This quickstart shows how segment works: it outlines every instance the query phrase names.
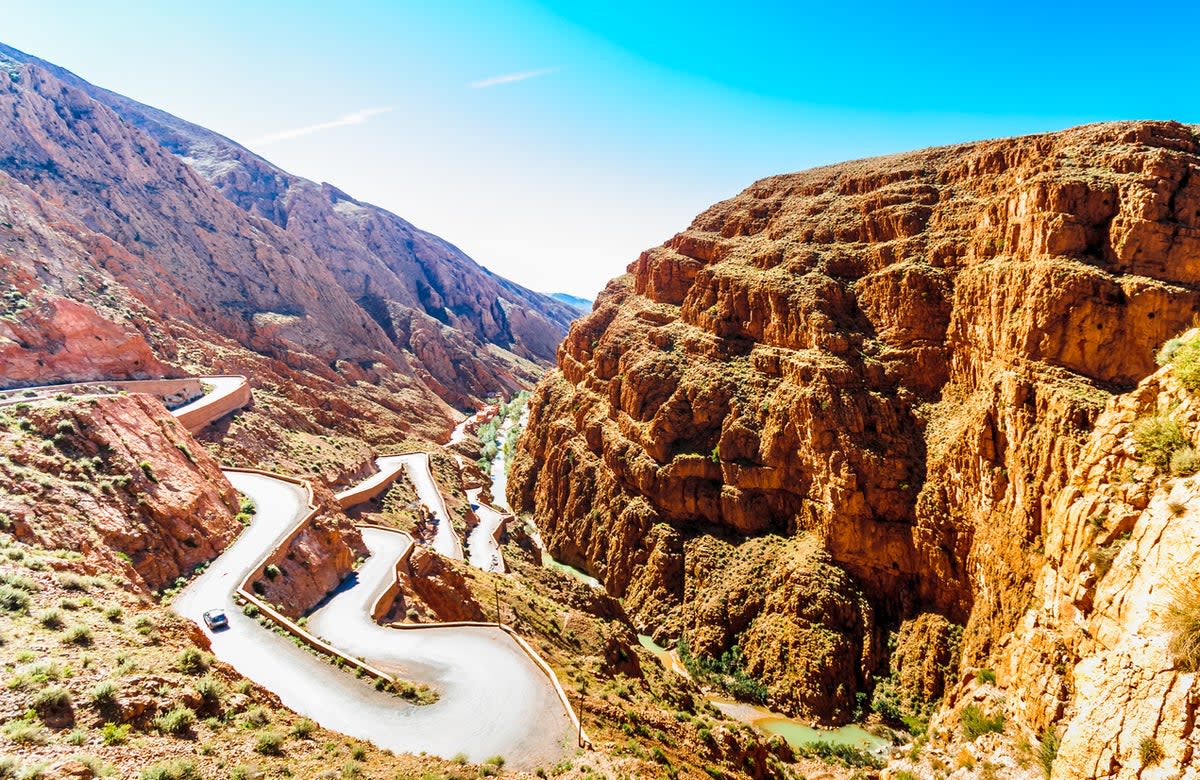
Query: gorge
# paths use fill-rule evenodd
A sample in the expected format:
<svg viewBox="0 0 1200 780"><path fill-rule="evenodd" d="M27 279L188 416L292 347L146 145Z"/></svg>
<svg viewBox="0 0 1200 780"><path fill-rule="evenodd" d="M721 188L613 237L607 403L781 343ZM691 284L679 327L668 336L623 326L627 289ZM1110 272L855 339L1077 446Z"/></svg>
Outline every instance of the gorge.
<svg viewBox="0 0 1200 780"><path fill-rule="evenodd" d="M451 243L335 187L295 176L220 134L94 85L51 63L0 44L0 662L7 679L0 724L1 776L101 777L74 750L131 777L440 777L513 776L602 777L1195 779L1200 625L1200 127L1168 121L1105 122L1050 133L940 147L772 176L705 210L681 233L641 254L594 300L537 293L486 270ZM847 726L877 753L815 739L790 745L746 726L768 710L823 728ZM228 635L202 628L203 613L216 605L234 612ZM177 405L207 403L219 411L196 420ZM193 773L145 774L171 762L191 762ZM346 735L320 727L327 706Z"/></svg>
<svg viewBox="0 0 1200 780"><path fill-rule="evenodd" d="M839 723L862 711L864 696L894 695L896 715L945 717L978 698L1005 698L1004 710L1033 735L1067 725L1062 751L1077 762L1054 777L1123 776L1138 764L1136 742L1162 728L1177 769L1192 761L1196 693L1192 674L1160 657L1146 668L1158 693L1124 682L1125 724L1094 719L1100 689L1081 683L1086 668L1114 660L1116 635L1098 636L1079 624L1121 622L1100 597L1108 585L1083 552L1141 527L1134 518L1152 496L1192 489L1187 470L1162 478L1128 439L1133 421L1165 408L1195 443L1182 396L1155 398L1171 381L1155 373L1155 351L1194 322L1200 271L1200 146L1194 126L1147 122L1094 125L1052 134L934 149L768 178L700 215L687 230L641 256L599 298L592 313L574 324L559 352L559 369L539 383L509 485L509 502L536 518L552 554L597 576L643 629L711 658L737 647L747 673L766 684L770 701L795 713ZM1097 524L1099 535L1083 533L1086 510L1115 488L1118 465L1142 493ZM1172 560L1152 575L1141 552L1143 577L1196 579L1194 554L1172 546L1155 549ZM1183 719L1160 723L1160 713L1177 705ZM1191 502L1174 523L1188 528ZM1100 755L1081 756L1100 739Z"/></svg>

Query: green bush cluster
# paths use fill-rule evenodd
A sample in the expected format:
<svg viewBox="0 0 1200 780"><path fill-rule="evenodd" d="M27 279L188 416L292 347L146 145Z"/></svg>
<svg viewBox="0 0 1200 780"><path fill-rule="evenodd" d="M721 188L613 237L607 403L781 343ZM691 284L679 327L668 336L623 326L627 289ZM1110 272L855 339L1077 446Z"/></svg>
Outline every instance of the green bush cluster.
<svg viewBox="0 0 1200 780"><path fill-rule="evenodd" d="M202 776L193 762L180 759L150 766L142 770L140 774L140 780L202 780Z"/></svg>
<svg viewBox="0 0 1200 780"><path fill-rule="evenodd" d="M1160 364L1169 363L1177 380L1186 388L1192 391L1200 390L1200 338L1194 338L1185 342L1178 339L1170 339L1163 347L1156 358Z"/></svg>
<svg viewBox="0 0 1200 780"><path fill-rule="evenodd" d="M210 660L209 656L198 649L193 647L183 649L176 660L176 669L185 674L198 674L206 670L210 664Z"/></svg>
<svg viewBox="0 0 1200 780"><path fill-rule="evenodd" d="M761 703L766 703L768 691L765 685L746 674L743 668L743 658L741 648L736 644L716 659L699 656L692 654L685 636L678 641L677 649L680 659L691 676L698 682L707 682L723 689L738 699Z"/></svg>
<svg viewBox="0 0 1200 780"><path fill-rule="evenodd" d="M177 736L189 733L196 720L196 713L188 707L180 705L154 719L154 726L163 733Z"/></svg>
<svg viewBox="0 0 1200 780"><path fill-rule="evenodd" d="M1045 779L1050 780L1053 766L1060 746L1060 739L1052 730L1048 729L1040 735L1036 755Z"/></svg>
<svg viewBox="0 0 1200 780"><path fill-rule="evenodd" d="M1190 447L1190 443L1184 434L1178 422L1163 414L1157 414L1142 419L1134 427L1133 436L1138 459L1151 465L1158 471L1164 473L1170 469L1172 458L1176 453Z"/></svg>
<svg viewBox="0 0 1200 780"><path fill-rule="evenodd" d="M865 750L849 745L834 743L822 740L818 740L803 745L798 752L805 757L817 758L826 761L838 761L850 767L857 767L875 769L882 769L885 763Z"/></svg>
<svg viewBox="0 0 1200 780"><path fill-rule="evenodd" d="M1005 725L1005 715L1001 712L988 716L976 705L972 704L965 707L961 713L960 718L964 737L970 742L985 734L990 733L1003 733Z"/></svg>

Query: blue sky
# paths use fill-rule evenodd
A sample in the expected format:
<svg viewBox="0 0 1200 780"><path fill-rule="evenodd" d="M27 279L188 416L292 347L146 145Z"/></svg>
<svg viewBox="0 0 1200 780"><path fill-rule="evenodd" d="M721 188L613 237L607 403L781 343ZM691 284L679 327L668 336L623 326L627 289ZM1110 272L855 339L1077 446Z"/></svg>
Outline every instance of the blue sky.
<svg viewBox="0 0 1200 780"><path fill-rule="evenodd" d="M592 296L644 249L683 229L698 212L765 176L833 162L935 145L1048 130L1109 119L1164 118L1200 123L1199 4L1177 3L1142 8L1112 3L883 3L539 2L402 1L150 3L0 2L0 39L109 88L224 133L294 173L334 184L361 199L377 203L457 244L484 265L529 287Z"/></svg>

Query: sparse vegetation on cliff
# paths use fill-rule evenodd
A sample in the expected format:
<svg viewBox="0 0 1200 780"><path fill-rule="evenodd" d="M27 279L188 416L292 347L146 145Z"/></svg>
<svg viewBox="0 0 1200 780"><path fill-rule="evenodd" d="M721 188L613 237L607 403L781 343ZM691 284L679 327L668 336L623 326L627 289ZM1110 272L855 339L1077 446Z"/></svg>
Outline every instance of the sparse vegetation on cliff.
<svg viewBox="0 0 1200 780"><path fill-rule="evenodd" d="M82 761L86 766L112 764L101 776L138 777L228 777L230 756L248 754L262 741L269 751L257 754L257 770L242 775L317 777L332 769L339 773L347 760L358 760L375 771L362 773L363 778L415 777L449 770L451 765L434 757L396 756L323 729L280 706L277 698L240 677L235 671L190 643L200 632L187 621L123 588L106 589L104 601L92 598L100 586L79 575L57 577L53 572L78 564L70 551L51 551L25 545L0 532L0 586L25 595L27 610L0 613L0 680L13 713L0 729L0 744L20 758L0 757L0 777L38 777L36 769L74 755L79 746L90 745L105 759ZM45 617L54 613L63 617L88 638L87 646L59 640L69 633ZM116 623L107 616L115 606L130 618ZM239 724L255 719L256 712L262 720L259 728L245 729ZM183 749L192 754L184 761L168 758ZM271 741L284 754L269 753ZM272 732L258 731L270 721ZM159 627L143 633L142 626Z"/></svg>
<svg viewBox="0 0 1200 780"><path fill-rule="evenodd" d="M1175 377L1183 386L1192 391L1200 390L1200 337L1193 337L1186 340L1178 338L1169 340L1163 347L1156 358L1160 365L1167 363L1171 365Z"/></svg>
<svg viewBox="0 0 1200 780"><path fill-rule="evenodd" d="M1157 414L1142 419L1135 425L1133 436L1139 459L1154 466L1160 472L1166 472L1170 470L1173 456L1189 447L1190 443L1179 423L1166 414Z"/></svg>
<svg viewBox="0 0 1200 780"><path fill-rule="evenodd" d="M1200 582L1193 581L1174 585L1169 592L1171 600L1167 607L1164 620L1168 630L1171 634L1170 649L1179 668L1193 672L1200 671Z"/></svg>
<svg viewBox="0 0 1200 780"><path fill-rule="evenodd" d="M1000 733L1004 731L1006 719L1004 713L998 711L988 715L978 706L972 704L965 706L960 714L963 735L970 742L987 733Z"/></svg>

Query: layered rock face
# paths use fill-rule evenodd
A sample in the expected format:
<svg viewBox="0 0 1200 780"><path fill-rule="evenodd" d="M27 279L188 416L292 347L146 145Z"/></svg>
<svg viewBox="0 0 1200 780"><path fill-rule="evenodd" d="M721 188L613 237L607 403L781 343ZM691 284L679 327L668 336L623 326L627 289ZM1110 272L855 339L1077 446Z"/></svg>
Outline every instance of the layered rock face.
<svg viewBox="0 0 1200 780"><path fill-rule="evenodd" d="M0 256L6 290L30 305L6 306L0 349L19 358L0 375L3 385L156 373L166 363L174 370L227 370L230 363L254 364L255 381L284 395L300 384L305 406L343 417L365 438L397 437L410 431L431 436L448 426L450 406L470 407L489 394L508 392L534 380L575 313L564 305L492 275L446 242L330 187L295 178L214 133L88 84L67 72L11 49L0 47L0 173ZM84 329L102 336L92 356L83 356L76 342ZM32 291L38 289L93 309L68 311ZM344 408L358 408L373 420L365 426Z"/></svg>
<svg viewBox="0 0 1200 780"><path fill-rule="evenodd" d="M715 655L739 643L750 671L768 684L774 703L797 712L840 720L880 665L885 631L922 634L931 617L963 626L962 663L984 666L1024 617L1045 559L1052 503L1067 485L1089 431L1111 393L1127 391L1154 369L1154 348L1189 325L1200 301L1200 141L1193 126L1145 122L1089 126L1059 133L929 150L769 178L700 215L688 230L643 255L601 295L592 313L575 323L559 352L559 369L539 385L508 488L511 505L534 515L553 554L598 576L642 624L665 637L686 635L695 651ZM807 625L808 620L832 636L807 673L773 647L781 633L762 627ZM788 566L742 567L739 558L760 559L768 538L805 537L822 552ZM856 668L836 691L822 685L821 669L845 665L849 656ZM911 672L925 697L941 696L941 674ZM732 553L713 557L712 545L728 545ZM830 607L808 610L821 597Z"/></svg>

